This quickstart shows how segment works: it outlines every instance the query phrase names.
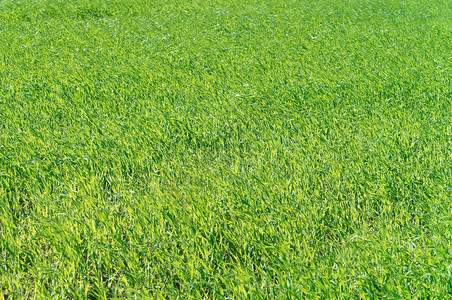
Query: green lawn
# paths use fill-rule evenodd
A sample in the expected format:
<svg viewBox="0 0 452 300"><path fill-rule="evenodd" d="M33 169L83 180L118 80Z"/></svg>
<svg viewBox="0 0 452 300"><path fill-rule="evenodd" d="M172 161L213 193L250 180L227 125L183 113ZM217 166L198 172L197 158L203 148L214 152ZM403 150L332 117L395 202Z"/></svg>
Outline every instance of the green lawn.
<svg viewBox="0 0 452 300"><path fill-rule="evenodd" d="M186 0L0 0L0 292L0 299L74 299L173 298L208 299L445 299L452 296L452 2L448 0L216 0L208 1Z"/></svg>

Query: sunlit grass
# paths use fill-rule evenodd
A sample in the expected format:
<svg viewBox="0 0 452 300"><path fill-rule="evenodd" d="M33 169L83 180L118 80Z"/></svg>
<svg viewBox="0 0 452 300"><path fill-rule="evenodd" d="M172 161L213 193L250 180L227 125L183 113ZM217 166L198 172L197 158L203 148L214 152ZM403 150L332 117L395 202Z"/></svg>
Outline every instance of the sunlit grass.
<svg viewBox="0 0 452 300"><path fill-rule="evenodd" d="M73 299L138 298L291 299L357 298L362 299L398 298L445 299L452 294L451 224L452 174L452 124L451 73L452 1L372 1L176 1L0 0L0 287L6 298Z"/></svg>

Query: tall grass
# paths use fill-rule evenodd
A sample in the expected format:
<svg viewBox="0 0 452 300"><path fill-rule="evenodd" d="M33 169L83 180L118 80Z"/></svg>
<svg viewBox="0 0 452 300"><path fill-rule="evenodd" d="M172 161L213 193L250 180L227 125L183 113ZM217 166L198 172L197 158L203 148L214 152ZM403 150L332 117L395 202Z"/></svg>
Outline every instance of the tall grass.
<svg viewBox="0 0 452 300"><path fill-rule="evenodd" d="M444 299L452 295L452 216L452 109L451 88L452 4L448 1L396 0L236 1L45 0L16 1L0 0L0 287L5 298L73 299L140 298L251 299L399 298Z"/></svg>

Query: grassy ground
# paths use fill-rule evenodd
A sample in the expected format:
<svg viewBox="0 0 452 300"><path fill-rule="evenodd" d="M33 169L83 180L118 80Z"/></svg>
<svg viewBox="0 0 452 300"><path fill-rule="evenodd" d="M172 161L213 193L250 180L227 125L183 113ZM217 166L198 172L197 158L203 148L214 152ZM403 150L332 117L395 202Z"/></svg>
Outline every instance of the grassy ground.
<svg viewBox="0 0 452 300"><path fill-rule="evenodd" d="M0 288L6 298L100 299L133 297L230 298L363 298L446 298L452 296L452 82L452 2L444 0L382 0L252 1L28 0L0 0Z"/></svg>

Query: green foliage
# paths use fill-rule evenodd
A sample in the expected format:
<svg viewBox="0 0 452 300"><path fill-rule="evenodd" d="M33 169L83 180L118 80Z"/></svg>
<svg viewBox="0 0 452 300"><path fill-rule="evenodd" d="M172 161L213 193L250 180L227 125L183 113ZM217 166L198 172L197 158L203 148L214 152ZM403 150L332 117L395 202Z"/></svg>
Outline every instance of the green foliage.
<svg viewBox="0 0 452 300"><path fill-rule="evenodd" d="M452 115L451 66L452 6L450 1L392 0L245 1L43 0L0 0L0 291L12 299L33 298L51 299L160 298L252 299L399 298L444 299L452 295L452 215Z"/></svg>

